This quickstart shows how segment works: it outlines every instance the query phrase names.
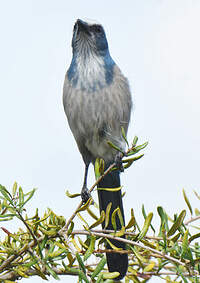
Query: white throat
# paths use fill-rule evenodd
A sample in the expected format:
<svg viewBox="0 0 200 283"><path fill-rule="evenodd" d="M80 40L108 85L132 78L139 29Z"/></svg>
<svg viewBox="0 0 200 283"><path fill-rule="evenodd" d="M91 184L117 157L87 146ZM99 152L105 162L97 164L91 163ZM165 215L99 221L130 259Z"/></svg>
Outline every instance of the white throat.
<svg viewBox="0 0 200 283"><path fill-rule="evenodd" d="M77 72L78 80L77 87L81 89L90 90L98 90L106 85L104 62L102 58L94 54L90 54L90 55L83 59L81 56L78 56L76 61L77 67Z"/></svg>

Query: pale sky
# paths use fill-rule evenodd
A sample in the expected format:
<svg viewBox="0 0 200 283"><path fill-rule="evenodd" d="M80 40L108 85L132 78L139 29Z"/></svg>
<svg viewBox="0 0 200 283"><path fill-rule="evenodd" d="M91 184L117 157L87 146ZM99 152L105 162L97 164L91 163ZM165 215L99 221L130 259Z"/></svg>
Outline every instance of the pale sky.
<svg viewBox="0 0 200 283"><path fill-rule="evenodd" d="M99 21L105 27L111 55L129 80L133 96L134 109L128 135L129 141L137 134L141 143L148 140L149 144L144 157L122 175L122 184L126 193L124 200L126 218L130 218L130 209L133 207L139 222L143 223L141 208L144 203L147 212L154 212L154 224L159 220L156 211L158 205L163 206L170 216L186 208L182 195L183 186L195 207L199 205L193 194L194 189L200 193L200 175L199 171L200 157L200 132L199 128L200 118L199 106L200 102L200 39L199 35L200 23L200 0L157 0L103 1L25 0L0 1L0 32L1 36L0 53L0 129L1 136L0 153L0 183L8 188L16 181L27 191L35 187L39 188L27 209L31 215L37 206L42 214L46 207L52 208L55 213L69 217L79 201L67 199L65 192L67 188L72 192L79 192L82 186L84 165L67 123L62 104L62 90L65 73L71 61L71 41L73 25L77 18L91 18ZM44 282L39 277L26 280L28 282ZM94 181L92 166L90 172L89 185ZM11 224L10 229L14 232L17 227ZM68 282L74 282L74 278L66 277ZM67 281L63 276L60 283ZM51 278L50 283L56 282Z"/></svg>

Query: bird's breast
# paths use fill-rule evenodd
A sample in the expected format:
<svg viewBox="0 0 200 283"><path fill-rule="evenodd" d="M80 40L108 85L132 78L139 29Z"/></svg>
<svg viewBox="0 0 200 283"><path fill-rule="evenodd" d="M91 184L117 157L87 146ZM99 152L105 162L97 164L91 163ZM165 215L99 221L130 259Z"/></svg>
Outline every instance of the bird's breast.
<svg viewBox="0 0 200 283"><path fill-rule="evenodd" d="M89 92L88 90L83 90L80 88L75 88L66 76L63 100L69 124L71 129L80 148L83 144L91 152L94 157L101 157L107 160L111 160L116 153L108 146L107 141L109 140L123 150L125 145L121 132L121 127L127 130L130 117L131 103L131 97L127 80L122 76L118 69L115 68L115 79L111 85L106 84L102 89Z"/></svg>

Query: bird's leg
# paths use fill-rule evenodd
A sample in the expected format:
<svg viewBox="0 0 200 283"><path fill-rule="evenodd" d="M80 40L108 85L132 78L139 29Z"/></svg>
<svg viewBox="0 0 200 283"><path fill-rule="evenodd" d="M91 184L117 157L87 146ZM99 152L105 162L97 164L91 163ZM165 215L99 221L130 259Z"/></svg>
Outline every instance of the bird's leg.
<svg viewBox="0 0 200 283"><path fill-rule="evenodd" d="M91 196L90 192L87 187L87 179L89 164L86 164L85 166L85 170L84 181L83 186L81 192L81 196L83 204L84 203L86 203Z"/></svg>
<svg viewBox="0 0 200 283"><path fill-rule="evenodd" d="M122 161L122 156L120 152L118 152L115 158L115 162L116 166L119 170L120 172L124 172L124 169Z"/></svg>

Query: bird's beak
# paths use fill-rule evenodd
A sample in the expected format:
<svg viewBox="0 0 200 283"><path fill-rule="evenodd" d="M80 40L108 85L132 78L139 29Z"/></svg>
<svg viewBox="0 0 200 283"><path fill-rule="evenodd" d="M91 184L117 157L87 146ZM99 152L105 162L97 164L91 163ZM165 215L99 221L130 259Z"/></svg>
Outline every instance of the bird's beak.
<svg viewBox="0 0 200 283"><path fill-rule="evenodd" d="M78 33L81 32L82 32L86 34L90 35L89 27L88 23L87 23L82 20L79 19L77 20L75 25Z"/></svg>

